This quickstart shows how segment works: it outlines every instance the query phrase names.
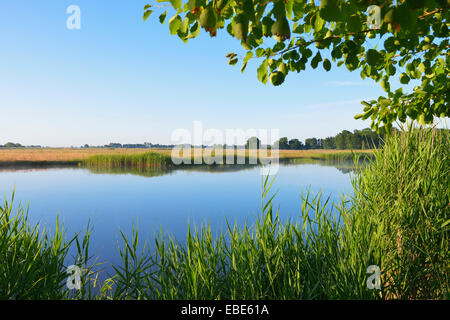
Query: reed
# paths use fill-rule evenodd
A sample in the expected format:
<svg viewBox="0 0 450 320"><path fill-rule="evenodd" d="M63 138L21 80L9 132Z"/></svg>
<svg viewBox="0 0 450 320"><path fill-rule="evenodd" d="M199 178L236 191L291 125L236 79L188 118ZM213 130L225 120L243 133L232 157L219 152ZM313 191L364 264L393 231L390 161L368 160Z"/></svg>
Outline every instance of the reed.
<svg viewBox="0 0 450 320"><path fill-rule="evenodd" d="M93 169L119 169L124 171L129 170L136 172L141 172L147 174L153 170L159 171L164 169L189 168L201 167L210 166L223 168L233 166L248 166L252 164L256 165L261 163L260 159L255 157L253 158L247 154L240 155L234 154L229 160L225 154L216 158L214 154L210 155L204 154L198 161L194 153L188 157L183 157L177 158L182 163L174 163L170 155L153 152L145 152L147 153L133 154L107 155L94 155L82 161L81 166Z"/></svg>
<svg viewBox="0 0 450 320"><path fill-rule="evenodd" d="M449 265L450 191L448 187L450 183L450 136L448 130L414 128L412 124L405 133L389 137L384 148L374 154L375 158L369 165L361 169L360 174L356 175L354 183L355 195L353 201L355 209L353 215L356 219L360 216L367 216L374 220L377 232L383 240L380 249L382 253L380 263L384 271L385 297L405 299L426 299L449 298Z"/></svg>
<svg viewBox="0 0 450 320"><path fill-rule="evenodd" d="M115 149L107 148L100 148L78 149L63 148L55 149L47 148L37 149L20 148L16 149L0 149L0 167L43 167L58 166L62 165L66 166L77 166L90 157L97 155L105 156L122 155L133 155L137 154L148 153L149 149L137 149L119 148ZM326 150L318 149L316 150L279 150L279 155L280 159L296 158L297 159L306 158L311 159L320 158L324 154L337 154L335 155L351 153L349 150ZM171 156L172 149L153 149L152 147L151 152ZM372 150L359 150L358 153L370 153ZM270 157L272 151L268 150L268 156ZM245 154L248 156L248 150L245 150Z"/></svg>
<svg viewBox="0 0 450 320"><path fill-rule="evenodd" d="M374 154L370 152L346 151L348 152L332 153L323 153L312 157L312 159L317 159L331 161L338 162L336 163L343 162L354 161L355 157L361 160L365 160L369 158L373 158Z"/></svg>
<svg viewBox="0 0 450 320"><path fill-rule="evenodd" d="M172 167L173 164L170 156L165 154L152 152L144 152L146 153L132 154L99 155L92 156L82 162L82 165L91 168L108 168L115 169L113 168L132 169L163 169Z"/></svg>
<svg viewBox="0 0 450 320"><path fill-rule="evenodd" d="M50 299L54 300L61 299L88 297L87 292L91 292L92 282L90 277L96 264L90 264L91 259L87 258L89 254L89 240L90 234L89 230L81 237L80 233L67 241L63 226L57 217L54 233L40 224L32 225L28 218L28 207L23 207L20 203L13 213L14 191L10 201L6 200L0 207L0 299ZM80 264L90 265L82 270L82 290L71 294L66 285L68 275L66 261L69 256L69 249L75 245L75 256L72 260Z"/></svg>

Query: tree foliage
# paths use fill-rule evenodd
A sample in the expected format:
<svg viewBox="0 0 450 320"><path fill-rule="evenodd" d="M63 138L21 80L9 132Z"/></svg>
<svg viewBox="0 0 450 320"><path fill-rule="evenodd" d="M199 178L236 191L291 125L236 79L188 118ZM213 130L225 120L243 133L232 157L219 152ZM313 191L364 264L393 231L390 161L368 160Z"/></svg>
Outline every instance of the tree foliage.
<svg viewBox="0 0 450 320"><path fill-rule="evenodd" d="M155 0L159 2L170 2L166 5L145 5L144 21L156 7L168 7L177 11L169 21L170 33L185 42L198 36L202 28L213 37L222 29L240 41L246 52L242 57L233 52L226 55L231 66L242 60L242 72L250 59L260 59L256 77L263 83L271 82L275 86L282 84L289 73L295 72L299 73L310 67L316 69L321 65L327 72L333 67L345 67L350 71L359 71L362 78L371 78L380 84L386 94L370 101L363 101L364 110L354 118L372 119L371 127L375 129L385 125L389 129L397 119L404 123L408 117L423 124L432 123L434 117L448 117L450 113L448 105L449 88L448 81L450 65L448 21L450 0L319 0L189 0L183 4L181 0ZM367 24L370 5L376 5L380 10L381 25L374 29L373 24ZM391 80L395 76L401 84L397 89L391 88ZM160 15L160 22L164 23L167 11Z"/></svg>
<svg viewBox="0 0 450 320"><path fill-rule="evenodd" d="M287 137L283 137L274 143L274 148L278 148L281 150L285 150L289 149L294 150L325 149L351 149L355 150L362 149L372 149L381 147L384 143L386 133L385 132L384 128L380 128L377 133L369 128L366 128L362 130L355 130L352 132L345 130L332 137L327 137L322 139L314 137L305 139L304 145L302 142L295 138L289 140ZM398 129L392 128L391 133L398 133Z"/></svg>
<svg viewBox="0 0 450 320"><path fill-rule="evenodd" d="M245 147L246 145L246 149L259 149L261 145L261 142L259 138L255 137L250 137L247 141Z"/></svg>

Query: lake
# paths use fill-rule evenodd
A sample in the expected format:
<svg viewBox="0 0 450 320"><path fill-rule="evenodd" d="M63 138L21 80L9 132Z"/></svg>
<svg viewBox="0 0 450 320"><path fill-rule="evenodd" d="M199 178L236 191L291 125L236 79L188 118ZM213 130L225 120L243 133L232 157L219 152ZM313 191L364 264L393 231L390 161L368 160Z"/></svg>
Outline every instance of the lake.
<svg viewBox="0 0 450 320"><path fill-rule="evenodd" d="M203 223L210 223L213 233L226 228L226 218L230 224L236 223L241 226L247 221L251 224L260 211L261 203L261 169L257 167L241 167L224 170L179 169L154 175L139 175L131 173L94 172L87 169L75 168L23 169L19 170L5 169L0 170L0 190L9 200L15 187L15 206L20 202L24 205L29 204L29 216L32 223L40 222L53 229L58 213L66 228L68 236L73 236L76 232L84 231L89 220L94 228L91 240L91 251L101 262L117 263L119 258L117 248L121 244L119 230L123 230L127 235L131 234L133 224L138 225L140 237L153 242L153 235L162 228L164 234L170 235L183 242L189 222L192 226L199 226ZM352 190L349 171L351 164L333 163L318 160L305 163L281 164L272 191L279 191L274 200L274 206L279 207L281 220L296 219L299 215L301 203L301 192L310 188L312 193L322 192L333 200L338 200L341 194L350 194Z"/></svg>

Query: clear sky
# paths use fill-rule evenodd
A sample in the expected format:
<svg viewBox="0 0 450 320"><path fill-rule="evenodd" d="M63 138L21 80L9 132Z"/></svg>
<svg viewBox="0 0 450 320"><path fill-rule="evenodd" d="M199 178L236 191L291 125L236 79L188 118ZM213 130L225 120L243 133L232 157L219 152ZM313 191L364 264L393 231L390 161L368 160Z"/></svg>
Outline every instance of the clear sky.
<svg viewBox="0 0 450 320"><path fill-rule="evenodd" d="M310 69L299 74L290 73L282 86L263 85L256 78L256 63L249 63L245 73L241 74L240 65L228 66L225 56L228 52L244 52L239 42L228 35L225 30L220 30L216 39L205 33L185 44L177 36L170 36L167 24L171 16L169 12L165 25L160 25L157 11L144 23L142 19L143 8L147 1L63 0L0 1L0 145L9 141L27 145L36 144L54 146L102 145L110 142L131 143L171 143L171 133L180 127L193 131L193 121L202 120L204 128L230 129L275 128L280 129L280 135L292 138L324 137L336 134L344 129L361 129L369 126L369 122L354 120L353 116L362 110L361 100L376 98L384 92L372 79L361 80L358 71L351 73L344 67L325 72L321 66L315 70ZM66 29L67 7L73 4L81 7L81 30Z"/></svg>

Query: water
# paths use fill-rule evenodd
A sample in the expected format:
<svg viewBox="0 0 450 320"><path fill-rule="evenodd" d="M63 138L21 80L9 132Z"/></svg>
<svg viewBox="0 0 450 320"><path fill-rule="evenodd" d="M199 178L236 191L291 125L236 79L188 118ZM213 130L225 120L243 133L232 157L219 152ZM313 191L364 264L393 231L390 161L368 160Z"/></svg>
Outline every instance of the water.
<svg viewBox="0 0 450 320"><path fill-rule="evenodd" d="M73 168L17 170L0 170L0 191L9 199L15 186L15 203L29 204L30 222L35 223L40 222L53 228L58 214L64 223L68 237L80 231L84 231L89 220L94 228L91 240L91 252L103 262L110 263L119 263L119 258L117 248L120 244L120 230L129 235L134 224L138 225L141 237L153 242L153 235L162 228L163 233L171 235L181 241L185 238L188 222L193 226L199 226L203 223L210 222L213 232L226 228L225 216L230 224L244 225L246 219L250 225L260 211L261 175L258 167L222 171L178 170L151 177L132 174L95 173L85 169ZM326 195L331 195L331 200L338 200L341 194L349 194L352 190L347 166L327 165L322 161L316 163L281 165L272 191L279 190L274 202L275 207L279 206L281 219L294 219L299 216L301 203L301 192L309 188L314 193L321 191Z"/></svg>

